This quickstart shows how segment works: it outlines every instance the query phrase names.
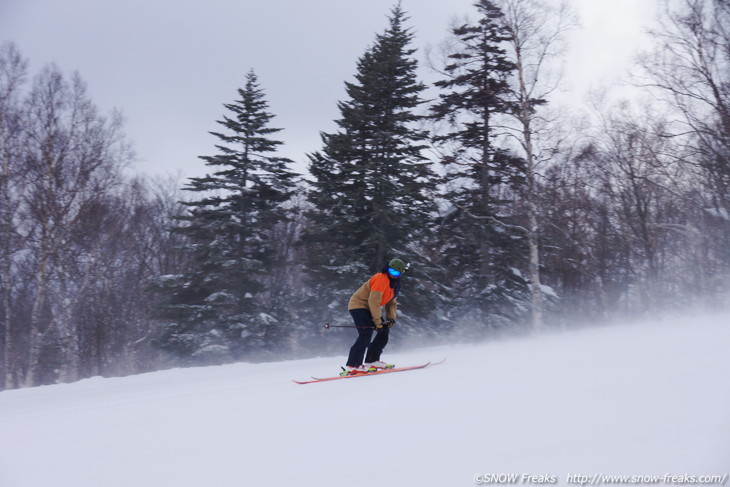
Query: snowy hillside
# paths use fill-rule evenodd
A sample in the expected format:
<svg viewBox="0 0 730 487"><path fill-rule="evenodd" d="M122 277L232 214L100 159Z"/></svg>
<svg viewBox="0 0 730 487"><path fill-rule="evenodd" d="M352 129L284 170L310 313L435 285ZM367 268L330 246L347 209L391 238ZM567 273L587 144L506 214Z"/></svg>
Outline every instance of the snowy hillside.
<svg viewBox="0 0 730 487"><path fill-rule="evenodd" d="M658 476L657 484L667 485L672 476L730 474L730 315L719 316L594 329L468 346L447 346L387 356L401 366L448 357L447 363L423 370L307 385L294 385L289 379L336 373L342 357L167 371L120 379L90 379L73 384L0 392L0 487L208 487L247 486L448 487L471 486L516 473L520 485L546 480L563 485L594 475Z"/></svg>

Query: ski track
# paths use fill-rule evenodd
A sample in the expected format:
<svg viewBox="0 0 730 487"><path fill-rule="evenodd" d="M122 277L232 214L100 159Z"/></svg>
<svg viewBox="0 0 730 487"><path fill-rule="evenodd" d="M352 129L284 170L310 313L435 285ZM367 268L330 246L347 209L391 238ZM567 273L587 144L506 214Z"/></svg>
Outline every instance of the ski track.
<svg viewBox="0 0 730 487"><path fill-rule="evenodd" d="M552 475L564 486L569 474L664 475L706 475L730 473L730 313L565 332L479 344L442 346L388 355L397 365L411 365L448 358L443 365L377 377L299 385L289 380L336 373L343 357L170 370L123 378L93 378L70 384L0 392L0 487L285 486L474 486L476 473Z"/></svg>

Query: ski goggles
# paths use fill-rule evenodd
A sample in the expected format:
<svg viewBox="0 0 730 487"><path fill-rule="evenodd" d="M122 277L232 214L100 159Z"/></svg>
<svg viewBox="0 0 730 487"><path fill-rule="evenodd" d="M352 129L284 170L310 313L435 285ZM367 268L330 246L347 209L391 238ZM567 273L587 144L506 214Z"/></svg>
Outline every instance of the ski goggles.
<svg viewBox="0 0 730 487"><path fill-rule="evenodd" d="M402 273L399 271L390 267L388 267L387 271L390 276L398 278Z"/></svg>

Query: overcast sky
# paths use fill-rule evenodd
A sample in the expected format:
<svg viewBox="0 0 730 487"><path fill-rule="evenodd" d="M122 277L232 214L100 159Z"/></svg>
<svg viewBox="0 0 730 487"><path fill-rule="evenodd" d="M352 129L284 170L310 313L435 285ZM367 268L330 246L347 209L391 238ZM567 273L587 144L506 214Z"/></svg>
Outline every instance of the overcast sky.
<svg viewBox="0 0 730 487"><path fill-rule="evenodd" d="M126 132L133 142L139 159L131 171L164 174L181 171L183 177L204 175L206 168L197 155L214 155L216 139L207 132L218 129L216 122L224 113L223 103L232 102L248 71L254 68L275 117L271 126L285 129L277 137L286 143L280 154L298 161L298 170L304 169L305 153L321 149L319 131L334 131L333 120L339 117L336 102L345 98L344 81L352 81L358 58L387 25L387 17L395 0L0 0L0 42L14 41L31 64L32 74L52 61L67 73L77 70L88 84L92 100L104 111L118 107L126 117ZM628 67L641 38L642 29L655 18L655 0L573 0L583 27L572 34L564 79L573 90L571 98L579 101L593 85L615 83ZM416 35L414 45L424 78L429 75L424 58L427 45L435 48L447 35L452 19L475 14L472 0L402 0Z"/></svg>

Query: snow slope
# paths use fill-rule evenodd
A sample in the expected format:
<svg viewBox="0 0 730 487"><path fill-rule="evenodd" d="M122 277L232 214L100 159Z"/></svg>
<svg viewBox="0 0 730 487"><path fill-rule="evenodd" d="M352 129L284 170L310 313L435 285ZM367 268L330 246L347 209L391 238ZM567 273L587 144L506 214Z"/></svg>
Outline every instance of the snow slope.
<svg viewBox="0 0 730 487"><path fill-rule="evenodd" d="M730 314L635 325L614 326L482 344L438 347L387 356L401 366L449 357L445 364L416 371L298 386L289 379L336 373L342 357L174 370L116 379L95 378L76 383L0 393L0 486L4 487L325 486L371 487L420 486L456 487L483 484L484 476L518 474L517 484L529 485L526 473L565 485L583 475L726 475L730 470Z"/></svg>

